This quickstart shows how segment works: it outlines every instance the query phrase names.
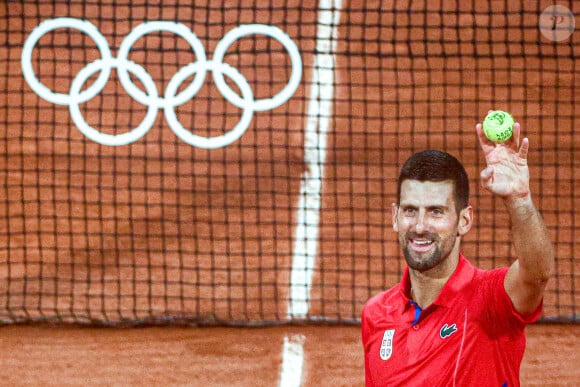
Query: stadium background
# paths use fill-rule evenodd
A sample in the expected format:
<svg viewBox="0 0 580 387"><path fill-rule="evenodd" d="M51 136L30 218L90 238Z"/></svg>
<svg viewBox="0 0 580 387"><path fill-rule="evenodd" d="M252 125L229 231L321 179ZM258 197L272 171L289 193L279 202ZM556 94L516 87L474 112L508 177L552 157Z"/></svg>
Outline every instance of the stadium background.
<svg viewBox="0 0 580 387"><path fill-rule="evenodd" d="M55 1L5 2L0 9L0 64L2 137L0 223L4 242L0 247L0 317L11 335L19 324L40 322L106 326L177 325L253 326L325 322L353 327L283 327L276 330L200 331L242 343L299 329L317 337L304 343L306 348L318 340L324 360L348 347L350 356L335 365L360 364L357 323L365 299L398 281L403 265L390 224L390 204L394 199L398 166L411 152L431 146L447 150L465 162L472 179L477 226L467 237L463 253L481 268L508 265L512 253L507 222L500 203L478 188L477 178L484 165L472 127L493 107L511 111L531 140L530 162L536 199L557 247L557 272L546 295L543 323L573 323L533 327L534 334L549 332L539 346L540 357L549 348L577 348L578 263L576 194L577 102L578 71L575 35L560 43L541 36L537 19L550 2L295 1L225 2L134 1L66 2ZM254 113L250 127L239 140L226 147L209 150L192 147L174 136L161 112L147 135L130 145L111 147L96 144L77 131L66 106L57 106L37 96L23 78L20 60L25 39L43 20L66 16L90 21L105 36L114 55L125 36L144 21L165 20L183 23L197 35L210 58L222 36L240 24L258 23L280 27L298 45L303 61L302 82L289 101L276 109ZM43 36L33 53L33 67L41 81L56 92L67 93L75 74L99 56L93 41L77 31L62 29ZM293 71L285 49L274 40L257 35L233 43L224 60L246 77L257 98L267 98L282 89ZM139 124L147 110L127 95L113 73L104 90L80 108L88 123L105 133L120 134ZM166 33L151 33L137 42L129 58L147 69L162 94L174 73L197 58L180 38ZM225 101L208 75L201 91L177 112L184 125L204 136L217 136L240 121L240 110ZM54 330L22 327L16 337L74 337L69 326ZM154 332L165 341L167 330L121 331L124 338ZM119 334L114 330L83 331L89 338ZM271 374L280 359L265 352ZM336 370L311 365L310 376L322 368L337 377ZM331 343L324 340L330 331L339 336ZM175 328L177 336L197 334ZM576 14L574 3L563 3ZM355 379L363 371L354 366Z"/></svg>

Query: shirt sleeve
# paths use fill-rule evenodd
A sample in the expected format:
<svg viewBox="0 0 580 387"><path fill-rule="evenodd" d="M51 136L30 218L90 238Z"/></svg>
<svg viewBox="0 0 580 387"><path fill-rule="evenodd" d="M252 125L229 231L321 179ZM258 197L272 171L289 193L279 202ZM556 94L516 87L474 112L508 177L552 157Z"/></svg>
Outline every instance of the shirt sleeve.
<svg viewBox="0 0 580 387"><path fill-rule="evenodd" d="M366 343L368 334L367 331L367 325L365 315L366 317L366 309L367 305L365 305L362 312L361 319L361 336L364 356L365 378L365 386L369 386L372 385L369 377L368 358L366 348Z"/></svg>
<svg viewBox="0 0 580 387"><path fill-rule="evenodd" d="M368 302L363 308L361 319L361 334L364 356L365 378L365 387L373 387L375 386L371 376L370 369L369 354L367 351L367 343L369 339L370 333L369 331L370 329L368 318Z"/></svg>
<svg viewBox="0 0 580 387"><path fill-rule="evenodd" d="M505 289L504 281L508 271L508 267L496 269L486 272L481 282L484 292L478 292L482 298L484 295L488 300L482 300L482 304L486 306L486 319L490 325L497 327L515 327L522 328L526 325L537 321L541 315L542 311L543 301L539 304L535 311L525 314L520 314L515 308Z"/></svg>

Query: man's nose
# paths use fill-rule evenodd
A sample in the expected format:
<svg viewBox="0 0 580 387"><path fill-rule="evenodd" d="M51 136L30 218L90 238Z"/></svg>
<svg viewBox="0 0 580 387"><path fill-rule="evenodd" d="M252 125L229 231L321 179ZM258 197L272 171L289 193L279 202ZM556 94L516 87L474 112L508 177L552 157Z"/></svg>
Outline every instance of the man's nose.
<svg viewBox="0 0 580 387"><path fill-rule="evenodd" d="M424 212L420 211L416 219L415 228L416 233L420 234L424 232L426 229L426 217Z"/></svg>

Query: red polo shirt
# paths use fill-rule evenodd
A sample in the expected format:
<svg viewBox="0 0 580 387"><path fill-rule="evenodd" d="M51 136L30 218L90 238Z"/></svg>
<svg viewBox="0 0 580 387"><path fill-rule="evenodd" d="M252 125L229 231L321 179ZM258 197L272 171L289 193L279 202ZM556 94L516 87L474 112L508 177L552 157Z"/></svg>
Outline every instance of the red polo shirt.
<svg viewBox="0 0 580 387"><path fill-rule="evenodd" d="M508 268L485 270L475 268L461 254L458 266L433 304L422 310L411 301L409 269L405 270L401 283L367 301L362 312L362 339L364 347L366 386L519 386L519 371L525 348L525 325L534 322L540 317L542 305L534 313L524 316L515 311L504 287L504 281Z"/></svg>

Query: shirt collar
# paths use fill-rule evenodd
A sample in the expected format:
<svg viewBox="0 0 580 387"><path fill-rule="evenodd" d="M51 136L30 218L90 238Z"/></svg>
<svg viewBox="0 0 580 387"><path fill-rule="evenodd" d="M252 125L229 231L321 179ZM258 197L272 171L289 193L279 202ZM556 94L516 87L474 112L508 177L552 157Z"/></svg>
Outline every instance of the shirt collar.
<svg viewBox="0 0 580 387"><path fill-rule="evenodd" d="M460 253L458 265L442 289L439 295L434 302L434 304L447 307L451 306L455 298L472 279L475 274L475 267ZM408 305L411 298L411 283L408 265L404 271L400 284L400 294L405 305Z"/></svg>

